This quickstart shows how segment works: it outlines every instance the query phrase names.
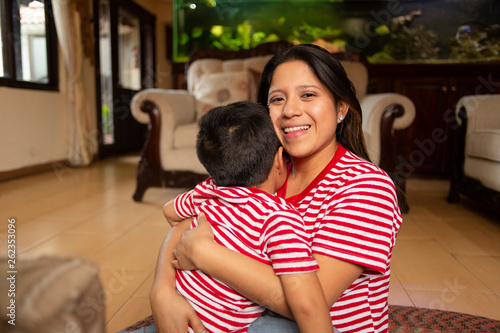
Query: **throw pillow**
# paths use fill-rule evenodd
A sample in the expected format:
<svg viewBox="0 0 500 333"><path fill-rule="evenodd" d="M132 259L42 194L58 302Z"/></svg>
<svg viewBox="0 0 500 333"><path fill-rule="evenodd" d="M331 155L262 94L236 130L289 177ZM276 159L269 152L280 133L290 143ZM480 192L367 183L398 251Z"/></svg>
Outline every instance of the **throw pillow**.
<svg viewBox="0 0 500 333"><path fill-rule="evenodd" d="M195 85L193 91L193 95L196 100L196 108L198 119L200 117L214 107L228 104L234 102L248 100L248 75L246 71L241 71L239 72L227 72L215 73L203 75Z"/></svg>

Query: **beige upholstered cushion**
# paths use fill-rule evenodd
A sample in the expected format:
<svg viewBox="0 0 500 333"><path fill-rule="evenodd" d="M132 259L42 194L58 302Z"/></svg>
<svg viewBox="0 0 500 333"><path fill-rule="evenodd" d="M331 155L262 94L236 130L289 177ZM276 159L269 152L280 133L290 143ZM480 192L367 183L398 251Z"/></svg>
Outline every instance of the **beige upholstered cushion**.
<svg viewBox="0 0 500 333"><path fill-rule="evenodd" d="M168 153L168 158L164 158L162 161L162 167L166 170L180 170L189 171L202 174L208 174L208 173L199 160L196 153L196 149L194 147L182 148L171 150Z"/></svg>
<svg viewBox="0 0 500 333"><path fill-rule="evenodd" d="M173 147L174 149L185 148L191 148L195 147L196 143L196 139L198 131L198 126L197 122L188 124L184 125L181 125L175 128L174 133L174 138Z"/></svg>
<svg viewBox="0 0 500 333"><path fill-rule="evenodd" d="M467 176L478 180L486 187L493 190L500 192L500 172L499 163L494 161L471 157L470 156L465 159L464 166L464 172Z"/></svg>
<svg viewBox="0 0 500 333"><path fill-rule="evenodd" d="M489 130L473 131L467 134L466 145L466 152L467 156L475 157L493 161L500 162L500 129L494 130Z"/></svg>
<svg viewBox="0 0 500 333"><path fill-rule="evenodd" d="M486 187L500 192L500 111L499 107L500 103L500 94L494 95L476 95L464 96L457 102L456 109L457 111L464 107L466 111L468 121L467 126L464 168L464 175L478 180ZM457 122L461 124L461 118L457 116Z"/></svg>
<svg viewBox="0 0 500 333"><path fill-rule="evenodd" d="M489 188L500 192L500 129L498 130L480 130L469 132L466 139L466 156L464 166L464 171L467 176L477 179L485 186Z"/></svg>
<svg viewBox="0 0 500 333"><path fill-rule="evenodd" d="M201 77L207 74L215 73L219 73L223 71L222 68L222 61L218 59L202 59L194 62L189 66L187 74L187 88L188 92L192 94L194 90L194 85L199 81Z"/></svg>
<svg viewBox="0 0 500 333"><path fill-rule="evenodd" d="M207 74L201 76L199 81L194 84L193 94L196 100L196 109L198 117L200 117L214 107L228 104L234 102L246 100L248 99L248 75L246 71L241 71L237 72L227 72Z"/></svg>
<svg viewBox="0 0 500 333"><path fill-rule="evenodd" d="M198 118L213 107L227 104L238 101L245 100L256 101L256 86L259 82L260 74L258 74L258 79L253 75L256 73L261 73L265 65L272 56L272 55L239 59L222 60L216 59L202 59L195 61L189 66L187 75L188 91L195 97L197 104L196 109Z"/></svg>
<svg viewBox="0 0 500 333"><path fill-rule="evenodd" d="M264 68L267 63L272 57L274 55L268 55L266 56L252 57L244 60L244 68L247 69L253 69L253 70L262 72Z"/></svg>
<svg viewBox="0 0 500 333"><path fill-rule="evenodd" d="M266 63L271 59L272 55L268 55L266 56L260 56L247 58L243 59L239 59L221 60L222 71L227 72L233 72L240 71L248 69L252 69L258 71L262 71Z"/></svg>
<svg viewBox="0 0 500 333"><path fill-rule="evenodd" d="M490 129L500 129L500 114L499 110L500 102L500 94L494 95L471 95L462 97L457 103L456 108L457 110L462 107L466 107L468 122L468 132L472 131ZM457 122L461 124L461 119L457 117Z"/></svg>
<svg viewBox="0 0 500 333"><path fill-rule="evenodd" d="M249 92L249 101L256 102L257 102L258 94L258 87L260 82L261 74L262 76L262 71L258 71L253 69L249 69L247 70L248 76L249 83L248 81L249 88L248 86Z"/></svg>
<svg viewBox="0 0 500 333"><path fill-rule="evenodd" d="M368 80L368 71L364 64L360 62L341 61L341 65L342 64L347 74L349 79L351 80L354 85L356 89L356 97L360 100L367 94Z"/></svg>

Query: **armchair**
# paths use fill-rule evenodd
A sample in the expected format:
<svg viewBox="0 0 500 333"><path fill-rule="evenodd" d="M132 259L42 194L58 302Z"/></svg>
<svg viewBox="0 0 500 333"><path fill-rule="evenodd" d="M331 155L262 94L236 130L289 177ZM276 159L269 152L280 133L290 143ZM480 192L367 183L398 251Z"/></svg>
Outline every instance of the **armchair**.
<svg viewBox="0 0 500 333"><path fill-rule="evenodd" d="M451 203L459 202L461 194L480 202L500 214L500 94L494 95L471 95L462 97L458 102L455 109L457 122L454 151L455 162L447 200Z"/></svg>
<svg viewBox="0 0 500 333"><path fill-rule="evenodd" d="M292 46L285 42L263 44L251 50L232 52L213 50L203 50L193 54L186 66L187 89L181 90L146 89L137 93L131 101L132 114L141 123L149 124L149 137L142 152L137 172L137 187L133 197L135 201L141 201L147 187L192 187L206 177L206 171L196 157L195 144L198 117L212 107L243 99L256 101L256 89L264 65L279 48ZM411 125L415 116L415 107L411 100L397 93L367 94L368 76L367 64L360 54L336 54L356 88L363 112L363 129L370 159L385 170L391 176L398 187L405 191L405 178L397 173L396 158L393 141L394 130L402 130ZM406 197L399 198L402 211L408 212Z"/></svg>

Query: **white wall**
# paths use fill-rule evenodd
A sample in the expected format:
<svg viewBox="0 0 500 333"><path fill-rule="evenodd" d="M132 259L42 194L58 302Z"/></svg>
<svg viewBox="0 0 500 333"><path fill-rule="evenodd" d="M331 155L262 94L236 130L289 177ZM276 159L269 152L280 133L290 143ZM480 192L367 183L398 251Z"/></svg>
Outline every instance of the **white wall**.
<svg viewBox="0 0 500 333"><path fill-rule="evenodd" d="M0 172L5 172L43 164L48 164L66 159L69 146L69 136L66 115L66 82L65 71L62 64L62 57L60 54L59 59L60 91L54 92L0 87ZM166 60L165 26L172 23L172 0L135 0L138 4L157 16L157 86L161 88L170 88L171 76L170 63ZM87 59L84 63L83 78L90 106L96 115L95 84L95 70Z"/></svg>
<svg viewBox="0 0 500 333"><path fill-rule="evenodd" d="M50 92L32 92L27 95L26 90L1 88L0 93L1 106L0 111L0 143L0 171L7 171L27 166L35 165L65 159L66 138L65 131L65 122L60 93Z"/></svg>
<svg viewBox="0 0 500 333"><path fill-rule="evenodd" d="M60 91L56 92L0 87L0 166L0 171L8 171L30 166L66 159L66 152L68 144L65 110L64 93ZM64 86L66 82L65 73L60 64L60 85Z"/></svg>

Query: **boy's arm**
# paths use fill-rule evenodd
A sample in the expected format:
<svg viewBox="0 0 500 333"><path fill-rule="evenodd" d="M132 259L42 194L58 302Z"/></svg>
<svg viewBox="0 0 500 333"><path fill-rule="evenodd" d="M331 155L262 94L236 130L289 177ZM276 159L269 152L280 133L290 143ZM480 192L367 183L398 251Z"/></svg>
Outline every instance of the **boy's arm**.
<svg viewBox="0 0 500 333"><path fill-rule="evenodd" d="M333 332L333 328L329 310L320 282L315 271L306 273L286 274L279 275L283 288L286 300L293 314L294 318L297 323L301 333L313 333Z"/></svg>
<svg viewBox="0 0 500 333"><path fill-rule="evenodd" d="M184 220L184 219L177 215L177 213L175 209L175 198L167 202L163 207L163 213L168 222L172 227Z"/></svg>
<svg viewBox="0 0 500 333"><path fill-rule="evenodd" d="M193 195L195 190L193 189L186 192L182 193L178 195L173 199L166 203L163 207L163 211L164 215L169 223L172 227L178 224L184 220L190 218L195 217L194 208Z"/></svg>

